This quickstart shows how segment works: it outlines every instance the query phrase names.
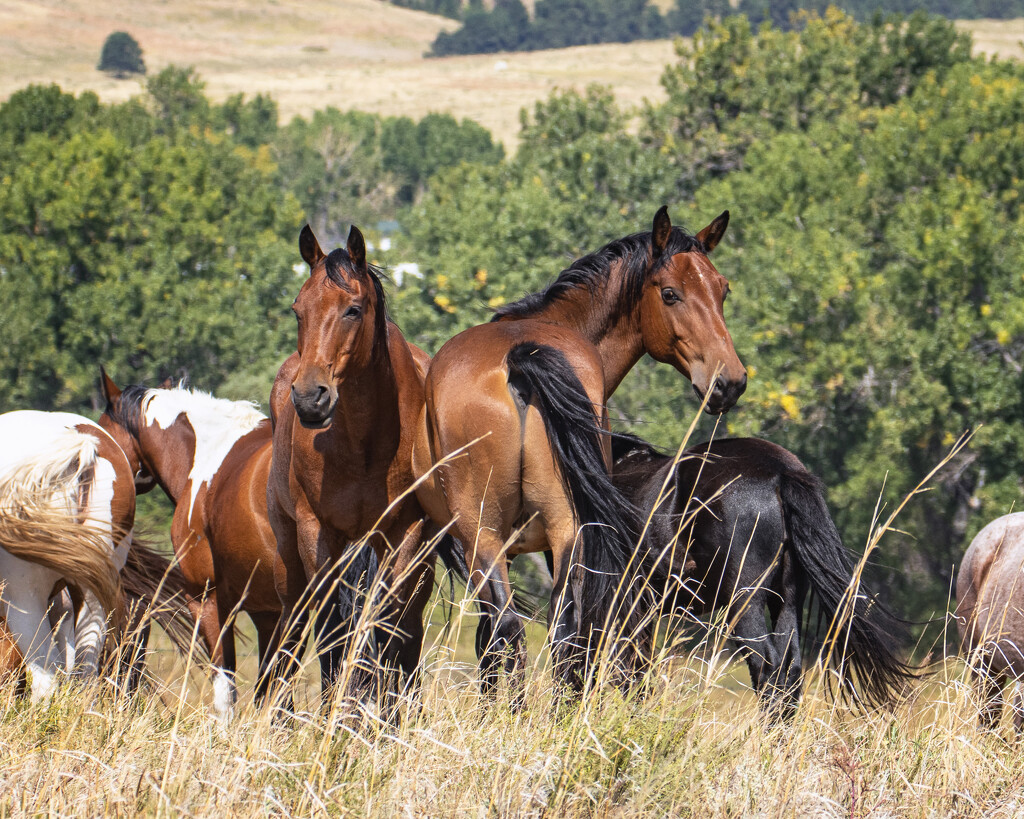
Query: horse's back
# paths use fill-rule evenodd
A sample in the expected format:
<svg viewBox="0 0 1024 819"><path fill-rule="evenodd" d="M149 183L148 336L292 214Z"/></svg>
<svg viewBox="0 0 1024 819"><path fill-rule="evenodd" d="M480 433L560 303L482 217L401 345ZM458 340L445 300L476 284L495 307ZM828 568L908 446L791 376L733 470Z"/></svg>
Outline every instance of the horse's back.
<svg viewBox="0 0 1024 819"><path fill-rule="evenodd" d="M279 606L274 586L273 569L276 552L276 543L267 514L267 492L272 456L272 433L268 419L240 439L225 458L207 496L207 534L218 577L218 588L223 584L230 586L237 597L247 596L246 610L255 605L277 610Z"/></svg>
<svg viewBox="0 0 1024 819"><path fill-rule="evenodd" d="M685 527L676 550L685 550L686 572L704 588L687 606L706 613L732 599L736 590L768 581L787 535L784 512L780 498L780 483L788 477L804 478L807 474L799 460L788 450L761 439L722 439L688 448L676 464L674 457L657 452L640 441L620 448L613 472L616 485L631 498L645 518L649 515L648 546L662 550L674 540L681 525ZM656 506L660 514L651 515Z"/></svg>
<svg viewBox="0 0 1024 819"><path fill-rule="evenodd" d="M1024 676L1024 513L1014 513L999 518L985 526L973 540L965 553L957 578L957 622L965 655L980 649L986 656L986 662L994 672L1007 671L1016 676Z"/></svg>

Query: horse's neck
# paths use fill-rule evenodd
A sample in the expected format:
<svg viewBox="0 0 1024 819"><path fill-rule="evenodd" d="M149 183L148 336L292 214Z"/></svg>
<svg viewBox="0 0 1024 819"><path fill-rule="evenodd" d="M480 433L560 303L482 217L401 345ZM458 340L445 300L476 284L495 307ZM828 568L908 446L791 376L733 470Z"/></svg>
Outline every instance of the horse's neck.
<svg viewBox="0 0 1024 819"><path fill-rule="evenodd" d="M604 366L606 400L612 395L625 376L644 354L638 306L628 313L617 312L614 308L620 289L618 279L609 279L599 296L581 287L569 292L546 307L536 318L574 329L598 349Z"/></svg>
<svg viewBox="0 0 1024 819"><path fill-rule="evenodd" d="M176 505L180 502L185 494L195 458L197 442L193 431L189 425L178 420L165 430L154 423L142 433L140 442L145 456L152 468L157 481L160 486Z"/></svg>
<svg viewBox="0 0 1024 819"><path fill-rule="evenodd" d="M338 403L331 426L335 436L335 446L350 453L366 451L400 436L400 390L398 380L388 352L384 350L378 353L367 367L347 377L339 390Z"/></svg>

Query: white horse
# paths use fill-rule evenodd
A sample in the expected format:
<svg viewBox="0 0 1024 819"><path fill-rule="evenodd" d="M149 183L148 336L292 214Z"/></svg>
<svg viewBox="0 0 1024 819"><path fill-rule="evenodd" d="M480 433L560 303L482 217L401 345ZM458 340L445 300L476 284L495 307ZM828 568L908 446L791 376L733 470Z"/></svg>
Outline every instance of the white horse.
<svg viewBox="0 0 1024 819"><path fill-rule="evenodd" d="M31 675L31 693L34 701L50 695L59 671L96 676L109 617L119 607L119 572L124 566L131 543L135 512L135 491L132 471L122 450L98 425L84 417L68 413L17 411L0 415L0 611Z"/></svg>

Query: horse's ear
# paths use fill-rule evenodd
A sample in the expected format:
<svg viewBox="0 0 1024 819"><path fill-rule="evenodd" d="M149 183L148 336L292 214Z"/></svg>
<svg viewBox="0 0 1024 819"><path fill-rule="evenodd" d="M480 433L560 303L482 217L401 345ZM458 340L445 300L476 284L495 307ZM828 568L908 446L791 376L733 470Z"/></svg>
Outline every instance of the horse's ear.
<svg viewBox="0 0 1024 819"><path fill-rule="evenodd" d="M697 238L702 242L708 254L717 246L724 235L729 222L730 215L728 210L725 210L707 226L697 234Z"/></svg>
<svg viewBox="0 0 1024 819"><path fill-rule="evenodd" d="M101 384L104 397L108 407L113 405L114 401L121 396L121 391L116 384L110 377L101 364Z"/></svg>
<svg viewBox="0 0 1024 819"><path fill-rule="evenodd" d="M654 218L652 230L652 245L653 253L655 258L660 257L666 248L671 235L672 227L671 221L669 216L667 206L663 205L657 212Z"/></svg>
<svg viewBox="0 0 1024 819"><path fill-rule="evenodd" d="M299 245L300 253L302 257L312 270L318 262L325 258L325 256L310 226L307 224L301 229L299 240Z"/></svg>
<svg viewBox="0 0 1024 819"><path fill-rule="evenodd" d="M172 376L167 376L158 386L159 389L169 390L174 388L175 384L174 380Z"/></svg>
<svg viewBox="0 0 1024 819"><path fill-rule="evenodd" d="M358 228L353 224L350 230L347 241L347 251L353 264L356 269L364 269L366 265L366 250L364 237Z"/></svg>

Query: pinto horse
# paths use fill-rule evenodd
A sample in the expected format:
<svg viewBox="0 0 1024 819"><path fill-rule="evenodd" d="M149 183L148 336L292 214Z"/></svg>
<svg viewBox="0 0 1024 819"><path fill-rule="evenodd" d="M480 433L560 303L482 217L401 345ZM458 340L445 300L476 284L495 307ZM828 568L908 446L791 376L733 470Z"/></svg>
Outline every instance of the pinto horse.
<svg viewBox="0 0 1024 819"><path fill-rule="evenodd" d="M1003 689L1008 680L1015 683L1012 707L1014 725L1018 731L1024 730L1024 695L1021 690L1024 679L1024 513L1012 513L998 518L984 527L972 541L965 554L957 576L956 593L956 613L962 653L969 662L973 679L982 701L980 720L981 727L994 728L1000 720L1004 699Z"/></svg>
<svg viewBox="0 0 1024 819"><path fill-rule="evenodd" d="M172 546L187 582L188 604L199 623L201 637L214 665L214 707L221 720L230 718L237 695L234 617L239 610L248 613L256 628L261 662L267 652L281 610L273 577L277 548L267 515L266 488L270 469L272 437L270 423L250 402L221 400L202 392L185 389L156 389L133 385L120 389L103 371L102 378L106 409L98 422L125 451L140 494L159 485L176 506L171 525Z"/></svg>
<svg viewBox="0 0 1024 819"><path fill-rule="evenodd" d="M832 629L824 653L840 676L840 689L856 700L882 705L895 699L915 673L898 656L893 644L900 628L857 581L826 503L820 483L789 450L760 439L724 439L694 447L678 458L660 453L638 438L615 436L614 482L648 523L642 547L667 565L658 575L669 580L657 589L664 610L703 615L725 608L732 636L747 662L752 684L763 709L774 718L788 718L798 706L802 688L801 631L805 629L804 604L808 594L817 601L822 621ZM854 690L851 670L862 690Z"/></svg>
<svg viewBox="0 0 1024 819"><path fill-rule="evenodd" d="M88 676L97 675L109 615L117 613L120 589L118 572L124 567L132 539L135 510L135 493L129 464L117 443L90 419L69 413L14 411L0 417L0 612L31 675L31 695L36 701L52 694L57 672L74 670ZM64 610L54 626L49 618L61 608L61 588L68 588L79 614Z"/></svg>
<svg viewBox="0 0 1024 819"><path fill-rule="evenodd" d="M554 580L549 614L557 676L578 688L592 647L611 616L621 621L621 631L635 639L623 643L626 676L639 672L650 627L642 623L641 588L624 576L633 561L634 543L629 506L610 482L606 401L643 354L673 365L690 380L712 414L732 408L746 386L746 373L734 349L722 315L728 284L708 258L728 227L727 211L694 236L673 227L665 207L656 214L652 231L624 237L570 265L546 290L499 309L491 323L470 328L448 341L431 362L413 456L420 501L438 525L449 526L463 546L483 615L476 636L484 688L492 687L502 666L512 674L517 688L526 660L523 624L512 602L507 563L510 555L551 549Z"/></svg>
<svg viewBox="0 0 1024 819"><path fill-rule="evenodd" d="M422 404L426 355L406 341L396 325L389 321L384 293L377 269L367 263L362 233L353 225L345 247L325 255L308 224L299 235L300 254L311 270L292 307L298 319L298 350L281 367L272 390L273 456L268 489L268 509L278 548L277 590L282 604L280 652L260 683L290 678L295 670L294 655L310 611L316 612L315 627L324 694L333 687L346 646L337 610L334 574L349 545L368 539L378 559L380 588L387 591L375 636L387 691L392 694L401 674L412 682L419 659L423 633L422 613L433 588L433 553L424 555L425 516L410 488L414 482L411 465L412 436Z"/></svg>

